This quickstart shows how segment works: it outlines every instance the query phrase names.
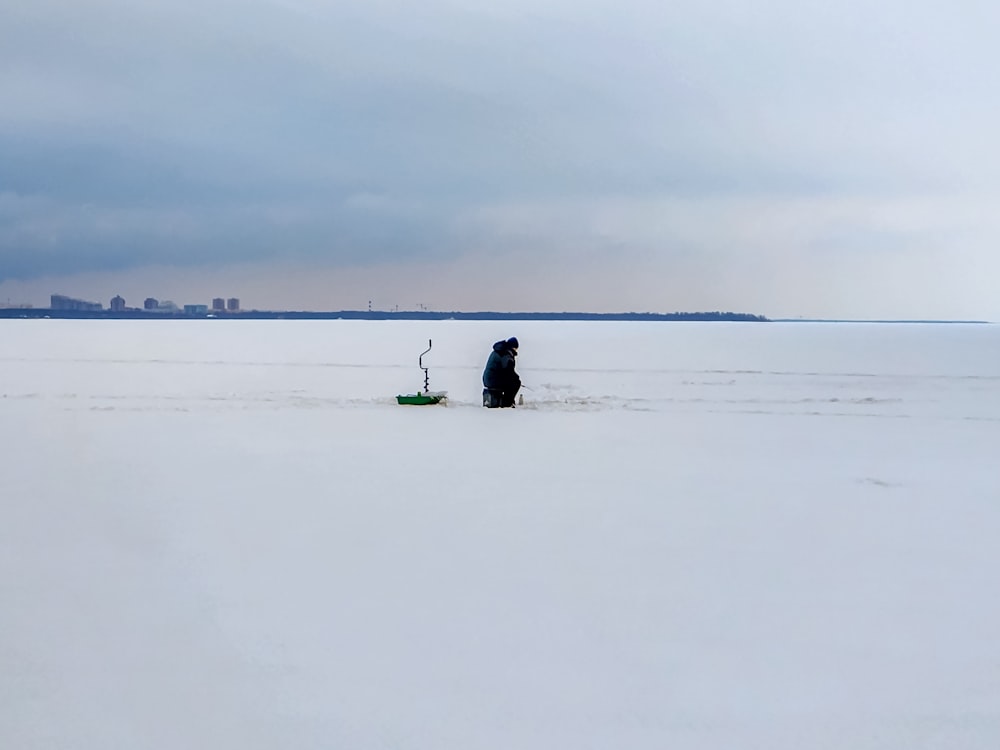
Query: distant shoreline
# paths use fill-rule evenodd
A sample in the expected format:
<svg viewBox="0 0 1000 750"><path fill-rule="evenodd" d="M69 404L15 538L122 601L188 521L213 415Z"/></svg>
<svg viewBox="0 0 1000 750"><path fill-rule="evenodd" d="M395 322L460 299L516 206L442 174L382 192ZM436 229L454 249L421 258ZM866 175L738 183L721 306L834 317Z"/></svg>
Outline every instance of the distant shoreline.
<svg viewBox="0 0 1000 750"><path fill-rule="evenodd" d="M347 310L318 312L308 311L262 311L187 313L168 313L139 310L114 311L104 310L81 311L40 308L0 308L0 318L106 319L149 320L171 320L202 319L225 320L281 319L290 320L466 320L611 321L715 321L770 322L764 316L733 312L619 313L547 312L509 312L360 311Z"/></svg>
<svg viewBox="0 0 1000 750"><path fill-rule="evenodd" d="M237 312L211 311L204 313L169 313L140 310L113 311L107 310L80 311L43 308L0 308L0 319L46 319L147 320L338 320L463 320L478 321L501 320L524 321L620 321L709 322L832 323L843 324L966 324L989 325L991 320L879 319L769 318L764 316L745 313L723 312L627 313L547 312L503 312L373 311L344 310L338 311L265 311L253 310Z"/></svg>

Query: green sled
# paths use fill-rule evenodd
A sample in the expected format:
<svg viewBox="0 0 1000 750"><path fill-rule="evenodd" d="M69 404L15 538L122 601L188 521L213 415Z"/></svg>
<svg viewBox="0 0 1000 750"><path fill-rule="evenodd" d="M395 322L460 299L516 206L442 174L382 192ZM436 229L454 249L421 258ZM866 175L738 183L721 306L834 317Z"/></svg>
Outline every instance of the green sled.
<svg viewBox="0 0 1000 750"><path fill-rule="evenodd" d="M431 405L440 403L446 399L446 392L429 392L427 393L417 394L397 395L397 403L401 405Z"/></svg>

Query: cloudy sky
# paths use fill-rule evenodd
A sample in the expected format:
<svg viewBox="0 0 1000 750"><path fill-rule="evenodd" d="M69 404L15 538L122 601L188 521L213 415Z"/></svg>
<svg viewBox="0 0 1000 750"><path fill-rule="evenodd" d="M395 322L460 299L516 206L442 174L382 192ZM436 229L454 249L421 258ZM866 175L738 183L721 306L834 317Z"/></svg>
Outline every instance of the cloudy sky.
<svg viewBox="0 0 1000 750"><path fill-rule="evenodd" d="M732 310L774 316L1000 319L1000 87L999 5L989 0L843 2L719 0L699 3L664 0L422 0L36 0L0 4L0 303L46 306L52 292L106 302L117 293L138 306L147 295L187 303L237 295L251 309L378 309L655 311Z"/></svg>

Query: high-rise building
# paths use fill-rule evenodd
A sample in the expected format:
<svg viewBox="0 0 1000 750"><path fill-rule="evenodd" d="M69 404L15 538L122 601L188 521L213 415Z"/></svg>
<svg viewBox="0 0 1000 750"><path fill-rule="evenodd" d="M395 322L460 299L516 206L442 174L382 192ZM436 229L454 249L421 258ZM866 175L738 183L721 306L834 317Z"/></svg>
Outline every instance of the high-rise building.
<svg viewBox="0 0 1000 750"><path fill-rule="evenodd" d="M103 310L103 306L99 303L85 301L61 295L54 294L50 296L50 309L55 310L90 311L98 311Z"/></svg>
<svg viewBox="0 0 1000 750"><path fill-rule="evenodd" d="M225 300L222 298L213 298L212 303L212 311L225 311Z"/></svg>
<svg viewBox="0 0 1000 750"><path fill-rule="evenodd" d="M115 297L110 300L110 310L118 312L124 311L126 306L125 301L120 295L116 295Z"/></svg>
<svg viewBox="0 0 1000 750"><path fill-rule="evenodd" d="M227 301L227 305L226 309L230 312L238 312L240 309L240 300L237 298L229 298Z"/></svg>

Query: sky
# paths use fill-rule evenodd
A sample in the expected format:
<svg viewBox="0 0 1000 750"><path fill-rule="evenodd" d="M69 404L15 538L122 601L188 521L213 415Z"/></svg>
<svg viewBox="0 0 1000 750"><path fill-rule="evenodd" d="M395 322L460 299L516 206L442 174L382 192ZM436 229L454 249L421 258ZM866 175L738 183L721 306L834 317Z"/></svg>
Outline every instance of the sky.
<svg viewBox="0 0 1000 750"><path fill-rule="evenodd" d="M658 0L515 0L499 5L481 0L375 1L231 0L39 0L0 7L0 303L46 305L53 292L107 303L116 293L138 306L147 295L186 304L235 295L247 309L585 310L598 312L731 310L781 317L1000 319L993 280L1000 276L1000 151L995 146L1000 106L994 75L1000 64L993 31L1000 26L1000 7L985 0L821 3L808 1L681 3Z"/></svg>
<svg viewBox="0 0 1000 750"><path fill-rule="evenodd" d="M0 563L0 747L21 750L179 749L281 750L473 748L477 750L819 748L862 750L995 750L1000 744L1000 599L996 595L1000 526L996 439L1000 410L1000 325L586 322L432 321L145 321L6 320L0 327ZM491 341L517 333L525 402L514 409L482 409L480 375ZM423 384L416 357L430 336L430 388L449 391L447 406L398 406L393 396Z"/></svg>

